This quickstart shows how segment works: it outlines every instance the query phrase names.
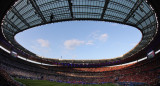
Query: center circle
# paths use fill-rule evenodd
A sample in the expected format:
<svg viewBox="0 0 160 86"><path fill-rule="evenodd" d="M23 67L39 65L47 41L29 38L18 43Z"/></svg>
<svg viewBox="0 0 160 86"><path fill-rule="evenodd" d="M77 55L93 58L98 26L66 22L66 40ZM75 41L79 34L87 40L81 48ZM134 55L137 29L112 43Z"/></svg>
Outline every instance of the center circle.
<svg viewBox="0 0 160 86"><path fill-rule="evenodd" d="M103 59L110 59L118 57L120 57L135 47L140 41L142 37L142 35L140 31L136 28L126 25L119 24L115 23L96 21L70 21L68 22L62 22L44 25L32 28L22 32L18 33L15 37L16 41L20 44L25 48L39 56L46 58L63 59L86 60Z"/></svg>

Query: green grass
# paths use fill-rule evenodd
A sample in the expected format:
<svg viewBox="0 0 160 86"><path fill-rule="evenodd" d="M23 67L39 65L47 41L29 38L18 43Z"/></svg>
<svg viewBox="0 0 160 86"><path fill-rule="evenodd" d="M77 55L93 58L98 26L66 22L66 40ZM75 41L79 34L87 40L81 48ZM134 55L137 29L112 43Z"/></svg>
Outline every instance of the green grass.
<svg viewBox="0 0 160 86"><path fill-rule="evenodd" d="M26 85L27 86L117 86L115 85L110 83L106 84L95 84L89 85L91 84L86 85L78 84L73 84L63 83L53 82L45 80L37 80L23 79L14 79Z"/></svg>

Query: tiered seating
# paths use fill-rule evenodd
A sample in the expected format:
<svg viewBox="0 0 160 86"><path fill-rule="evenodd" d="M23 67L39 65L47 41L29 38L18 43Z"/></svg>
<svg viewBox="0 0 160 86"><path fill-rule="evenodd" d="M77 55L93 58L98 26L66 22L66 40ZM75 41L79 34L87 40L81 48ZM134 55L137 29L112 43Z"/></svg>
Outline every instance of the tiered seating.
<svg viewBox="0 0 160 86"><path fill-rule="evenodd" d="M15 77L30 79L43 79L57 81L63 82L80 83L95 83L114 82L139 82L151 84L156 83L159 76L160 70L160 62L159 64L160 59L158 55L154 58L145 60L137 63L127 65L108 67L90 68L76 68L58 67L51 67L39 65L24 61L17 58L13 58L5 56L4 58L3 54L0 58L3 59L0 61L1 63L1 67L8 73L12 76Z"/></svg>
<svg viewBox="0 0 160 86"><path fill-rule="evenodd" d="M0 82L1 84L0 85L3 86L22 86L24 85L16 81L11 77L10 76L4 69L3 71L3 69L0 65Z"/></svg>

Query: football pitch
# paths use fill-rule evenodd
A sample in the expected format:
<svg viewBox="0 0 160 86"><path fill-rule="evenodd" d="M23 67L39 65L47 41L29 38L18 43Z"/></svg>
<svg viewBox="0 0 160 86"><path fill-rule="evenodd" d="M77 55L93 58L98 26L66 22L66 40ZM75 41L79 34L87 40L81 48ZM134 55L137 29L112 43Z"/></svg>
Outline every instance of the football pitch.
<svg viewBox="0 0 160 86"><path fill-rule="evenodd" d="M62 83L56 82L44 80L37 80L23 79L14 79L26 85L27 86L118 86L116 85L111 83L101 84L84 84L86 85L82 84L76 84Z"/></svg>

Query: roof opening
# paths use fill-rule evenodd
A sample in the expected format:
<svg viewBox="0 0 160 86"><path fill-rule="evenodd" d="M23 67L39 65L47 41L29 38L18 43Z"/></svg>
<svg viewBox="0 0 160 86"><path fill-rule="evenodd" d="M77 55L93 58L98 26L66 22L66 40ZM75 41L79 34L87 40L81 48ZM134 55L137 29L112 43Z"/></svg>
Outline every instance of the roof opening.
<svg viewBox="0 0 160 86"><path fill-rule="evenodd" d="M34 53L40 56L48 58L65 59L72 59L79 60L86 59L84 60L97 59L109 59L122 56L122 55L126 53L132 49L138 44L142 37L142 36L141 32L137 29L133 27L125 25L114 23L95 21L72 21L68 22L63 22L44 25L36 27L33 28L20 33L15 36L15 38L19 44L20 44L25 48Z"/></svg>

